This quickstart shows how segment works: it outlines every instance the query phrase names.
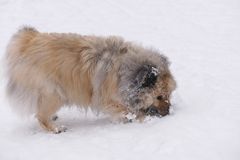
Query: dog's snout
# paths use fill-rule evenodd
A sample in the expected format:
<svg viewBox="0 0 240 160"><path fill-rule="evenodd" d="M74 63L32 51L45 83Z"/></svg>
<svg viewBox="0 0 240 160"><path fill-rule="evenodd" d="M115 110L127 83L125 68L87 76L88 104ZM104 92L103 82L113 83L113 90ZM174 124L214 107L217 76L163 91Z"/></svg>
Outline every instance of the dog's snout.
<svg viewBox="0 0 240 160"><path fill-rule="evenodd" d="M169 105L165 105L165 106L160 108L153 105L150 106L150 107L143 111L148 115L153 116L167 116L165 115L169 114Z"/></svg>
<svg viewBox="0 0 240 160"><path fill-rule="evenodd" d="M159 114L162 116L167 116L165 115L169 114L169 109L170 105L166 105L168 106L163 107L159 110Z"/></svg>

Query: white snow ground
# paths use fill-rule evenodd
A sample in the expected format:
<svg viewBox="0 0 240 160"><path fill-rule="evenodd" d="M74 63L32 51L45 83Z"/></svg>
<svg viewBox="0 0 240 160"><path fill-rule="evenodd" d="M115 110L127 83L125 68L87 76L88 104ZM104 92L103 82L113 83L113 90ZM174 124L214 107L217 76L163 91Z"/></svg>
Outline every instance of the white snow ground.
<svg viewBox="0 0 240 160"><path fill-rule="evenodd" d="M0 92L0 160L50 160L55 159L60 160L65 159L69 160L76 159L97 160L101 159L122 160L155 160L198 160L240 160L240 154L240 36L240 0L170 0L166 1L156 0L108 0L104 1L92 0L73 0L69 1L57 0L15 0L0 0L0 56L3 57L7 43L12 34L22 25L26 24L36 27L39 31L50 32L77 32L83 34L110 35L120 35L129 40L139 42L147 46L152 46L161 50L169 57L172 63L171 68L178 83L178 88L173 96L174 106L174 114L160 119L152 119L142 124L137 123L127 124L114 124L102 116L96 117L90 113L86 115L82 112L73 109L69 110L65 109L60 111L60 122L68 127L68 131L57 135L44 132L34 119L22 120L11 111L4 95L3 67L0 68L1 75Z"/></svg>

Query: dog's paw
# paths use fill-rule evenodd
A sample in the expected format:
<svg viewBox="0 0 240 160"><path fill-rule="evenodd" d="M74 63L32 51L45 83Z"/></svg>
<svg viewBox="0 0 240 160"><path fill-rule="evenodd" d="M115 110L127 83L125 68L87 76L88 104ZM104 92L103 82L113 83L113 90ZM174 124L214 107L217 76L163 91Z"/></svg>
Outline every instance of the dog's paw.
<svg viewBox="0 0 240 160"><path fill-rule="evenodd" d="M60 127L55 127L53 132L56 134L63 133L61 132L66 132L67 128L64 126L58 126Z"/></svg>
<svg viewBox="0 0 240 160"><path fill-rule="evenodd" d="M128 113L124 116L123 120L124 118L123 122L124 120L124 123L131 123L136 119L136 115L132 113Z"/></svg>
<svg viewBox="0 0 240 160"><path fill-rule="evenodd" d="M52 116L52 120L55 121L59 118L57 115L53 115L55 116Z"/></svg>
<svg viewBox="0 0 240 160"><path fill-rule="evenodd" d="M126 117L124 117L120 119L119 122L124 124L128 123L132 123L133 121L133 119L129 119Z"/></svg>

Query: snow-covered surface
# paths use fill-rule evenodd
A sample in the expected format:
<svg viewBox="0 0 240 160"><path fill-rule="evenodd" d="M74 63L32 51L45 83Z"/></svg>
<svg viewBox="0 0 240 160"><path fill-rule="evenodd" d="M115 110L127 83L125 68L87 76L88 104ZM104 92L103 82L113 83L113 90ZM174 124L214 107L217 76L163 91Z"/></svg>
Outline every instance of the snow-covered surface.
<svg viewBox="0 0 240 160"><path fill-rule="evenodd" d="M168 159L177 160L185 159L194 160L240 160L240 41L240 0L170 0L166 1L154 0L108 0L104 1L96 0L73 0L69 1L57 0L0 0L0 56L3 57L7 43L11 35L23 24L31 25L44 32L77 32L83 34L110 35L120 35L129 40L152 46L161 50L169 57L172 63L171 68L178 83L178 88L173 96L174 112L169 116L159 119L151 119L143 123L119 124L112 123L102 116L97 117L90 113L86 114L75 109L64 109L60 111L58 121L68 127L68 131L57 135L44 132L33 118L25 120L20 119L10 109L4 95L3 67L0 68L1 75L0 92L0 160L36 160L89 159L94 160L105 159L118 160L133 159L164 160Z"/></svg>

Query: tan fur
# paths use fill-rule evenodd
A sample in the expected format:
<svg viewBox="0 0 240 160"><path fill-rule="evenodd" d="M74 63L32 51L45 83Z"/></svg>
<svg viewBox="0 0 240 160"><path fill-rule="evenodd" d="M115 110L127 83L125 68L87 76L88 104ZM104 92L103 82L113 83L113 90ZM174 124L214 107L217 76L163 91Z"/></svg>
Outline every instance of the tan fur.
<svg viewBox="0 0 240 160"><path fill-rule="evenodd" d="M8 47L7 52L8 70L9 78L8 93L10 97L31 103L28 110L32 109L42 127L50 131L57 133L65 130L65 128L57 126L52 122L51 117L64 105L75 105L83 107L90 107L119 118L121 119L130 112L128 107L122 101L119 91L119 69L123 61L123 57L130 56L135 58L137 50L142 50L142 47L136 47L130 43L121 41L123 39L116 37L107 37L109 38L90 36L83 36L75 34L41 33L32 28L23 28L13 36ZM169 82L173 80L169 72L164 80L158 81L159 88L150 94L152 98L163 93L163 88L168 96L175 87L175 82ZM158 103L154 102L158 106L165 106ZM139 57L141 57L141 53L137 53ZM152 99L149 103L154 103ZM169 85L173 84L172 89ZM167 87L165 90L163 86Z"/></svg>

